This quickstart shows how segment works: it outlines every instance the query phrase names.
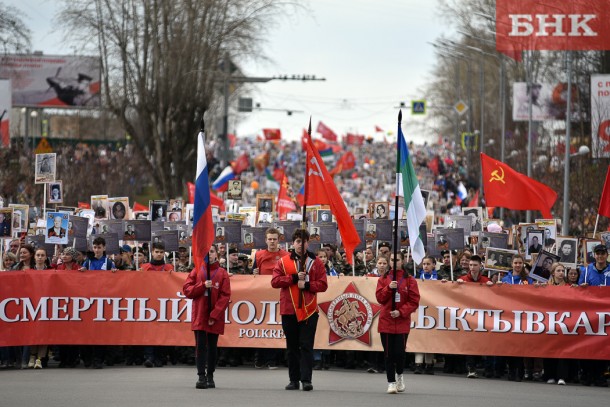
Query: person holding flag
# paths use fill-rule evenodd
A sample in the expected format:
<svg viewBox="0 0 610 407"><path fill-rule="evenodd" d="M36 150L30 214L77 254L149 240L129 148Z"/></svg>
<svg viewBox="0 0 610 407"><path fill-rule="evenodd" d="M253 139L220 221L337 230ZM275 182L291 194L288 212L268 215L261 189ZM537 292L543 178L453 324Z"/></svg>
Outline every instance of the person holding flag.
<svg viewBox="0 0 610 407"><path fill-rule="evenodd" d="M215 384L213 376L215 370L218 336L224 333L224 315L230 301L231 291L228 272L219 266L216 248L212 245L215 231L212 219L208 173L204 143L205 139L203 118L201 124L201 130L198 136L197 167L192 240L193 254L195 266L187 278L183 287L183 292L186 297L193 300L192 311L192 329L195 333L196 349L196 362L198 377L196 388L200 389L215 388Z"/></svg>
<svg viewBox="0 0 610 407"><path fill-rule="evenodd" d="M317 293L326 291L328 286L325 267L320 259L307 250L310 235L306 229L297 229L293 234L292 239L294 251L280 259L274 268L271 283L272 287L280 290L280 310L282 321L282 326L286 339L289 376L289 383L284 389L289 390L299 390L301 381L303 391L313 391L312 376L314 357L313 348L318 319Z"/></svg>

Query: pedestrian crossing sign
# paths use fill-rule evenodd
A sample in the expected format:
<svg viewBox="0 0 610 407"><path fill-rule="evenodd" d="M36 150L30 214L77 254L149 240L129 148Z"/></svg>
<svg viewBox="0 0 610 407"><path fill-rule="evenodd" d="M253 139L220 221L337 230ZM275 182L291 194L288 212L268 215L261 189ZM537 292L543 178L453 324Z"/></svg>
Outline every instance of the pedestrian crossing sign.
<svg viewBox="0 0 610 407"><path fill-rule="evenodd" d="M424 100L415 100L413 101L412 102L412 107L411 109L412 115L424 115L426 112L426 101Z"/></svg>

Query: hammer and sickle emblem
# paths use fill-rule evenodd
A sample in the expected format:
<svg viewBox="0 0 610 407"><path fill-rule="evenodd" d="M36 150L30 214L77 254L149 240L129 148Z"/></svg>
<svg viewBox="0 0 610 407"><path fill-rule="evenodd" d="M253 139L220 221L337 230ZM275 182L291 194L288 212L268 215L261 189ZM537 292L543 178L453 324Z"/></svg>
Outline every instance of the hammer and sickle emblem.
<svg viewBox="0 0 610 407"><path fill-rule="evenodd" d="M498 181L504 184L505 184L504 177L505 177L504 170L503 171L502 167L499 167L499 171L498 170L498 169L493 171L491 174L490 183L494 181ZM500 170L501 172L501 176L499 172Z"/></svg>
<svg viewBox="0 0 610 407"><path fill-rule="evenodd" d="M318 171L314 171L314 169L310 168L309 171L308 176L313 174L314 175L318 176L324 180L323 174L319 165L316 158L314 157L312 157L310 162L311 162L312 165L316 167Z"/></svg>

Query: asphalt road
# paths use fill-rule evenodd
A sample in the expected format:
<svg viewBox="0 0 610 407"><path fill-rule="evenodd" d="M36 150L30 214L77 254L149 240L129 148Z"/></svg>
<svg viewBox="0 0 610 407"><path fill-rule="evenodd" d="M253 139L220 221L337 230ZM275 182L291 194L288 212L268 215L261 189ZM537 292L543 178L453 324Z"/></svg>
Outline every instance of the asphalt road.
<svg viewBox="0 0 610 407"><path fill-rule="evenodd" d="M288 381L286 367L275 370L256 370L251 367L237 368L219 368L215 375L217 389L195 390L196 372L194 367L182 366L168 366L161 368L128 367L120 366L95 370L82 368L70 369L51 368L40 370L0 370L0 407L31 406L55 407L116 406L205 406L292 407L361 406L374 407L381 403L385 405L416 406L486 407L521 406L541 407L606 405L610 394L610 389L574 385L562 386L528 382L517 383L496 379L467 379L461 376L437 374L433 376L406 374L407 392L390 396L386 392L385 375L343 370L315 371L313 379L314 391L310 392L283 390Z"/></svg>

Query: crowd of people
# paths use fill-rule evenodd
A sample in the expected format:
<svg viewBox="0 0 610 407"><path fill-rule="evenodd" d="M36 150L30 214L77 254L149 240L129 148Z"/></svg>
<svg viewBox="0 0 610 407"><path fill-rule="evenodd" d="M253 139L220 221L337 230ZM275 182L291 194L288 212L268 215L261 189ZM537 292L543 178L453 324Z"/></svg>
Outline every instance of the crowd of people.
<svg viewBox="0 0 610 407"><path fill-rule="evenodd" d="M387 372L389 394L404 391L403 372L410 368L415 374L433 374L441 369L446 373L464 374L467 378L488 377L505 377L509 380L535 380L562 385L579 382L585 385L607 386L608 361L477 356L439 355L404 352L410 325L410 315L417 307L419 295L415 296L418 280L454 281L460 285L475 282L486 284L535 284L528 274L532 266L522 255L512 256L511 270L504 275L483 270L484 259L470 245L453 252L443 250L438 257L426 255L421 264L415 265L409 250L399 250L395 255L391 241L368 242L365 248L356 252L354 264L349 264L340 245L324 244L313 253L304 251L303 241L309 240L309 233L299 235L300 242L280 246L278 230L271 228L265 232L266 249L254 252L240 250L237 245L219 244L213 246L210 253L211 272L222 270L217 278L239 274L273 275L273 287L281 290L280 305L285 308L292 283L300 289L313 290L312 281L305 282L297 271L294 277L279 278L278 264L288 257L298 263L304 254L324 276L352 275L378 278L377 301L385 306L379 324L385 352L323 351L313 349L313 339L307 347L297 350L299 337L312 338L310 327L303 327L301 319L282 318L287 338L288 353L267 349L257 349L254 355L242 349L217 349L217 336L223 332L220 315L221 307L210 313L206 301L198 300L193 328L196 333L196 346L192 348L124 346L51 346L13 347L0 349L1 367L45 368L51 359L58 361L60 367L90 366L96 368L120 363L159 367L169 363L184 363L198 366L197 388L214 388L214 366L237 366L248 363L257 368L274 368L283 363L289 366L289 390L312 390L311 370L331 368L364 369L371 373ZM161 242L133 246L124 241L118 254L107 256L103 238L94 238L90 252L79 252L70 246L52 252L26 244L22 237L11 240L2 260L4 270L36 270L53 269L83 272L90 270L130 270L175 271L189 273L184 293L190 298L201 298L209 287L194 268L188 244L181 245L176 252L167 252ZM410 146L421 187L430 193L428 208L434 211L435 223L441 223L444 215L457 213L475 196L476 182L467 171L465 158L446 143L431 146ZM391 201L394 184L395 161L386 157L387 151L374 143L358 146L343 146L356 154L358 165L335 178L338 189L353 216L367 216L369 203ZM248 153L251 157L265 152L268 167L283 168L296 192L304 175L301 147L298 143L265 144L248 141L236 147L235 154ZM601 244L594 247L594 262L583 268L567 269L560 263L551 264L548 285L605 285L604 272L610 271L606 246ZM66 147L58 154L58 161L66 170L83 172L93 156L103 165L115 168L110 162L128 154L127 150L102 155L100 148ZM253 204L258 193L275 192L262 181L267 177L253 164L239 175L245 186L241 205ZM506 211L502 222L506 228L523 220L520 212ZM213 294L214 304L222 303L231 292L228 286L222 293ZM209 159L211 179L221 171L219 162ZM314 309L302 318L309 320L318 312ZM391 278L394 266L398 274L396 279ZM64 194L76 193L66 187ZM282 308L282 316L292 314ZM324 291L322 282L316 290Z"/></svg>

